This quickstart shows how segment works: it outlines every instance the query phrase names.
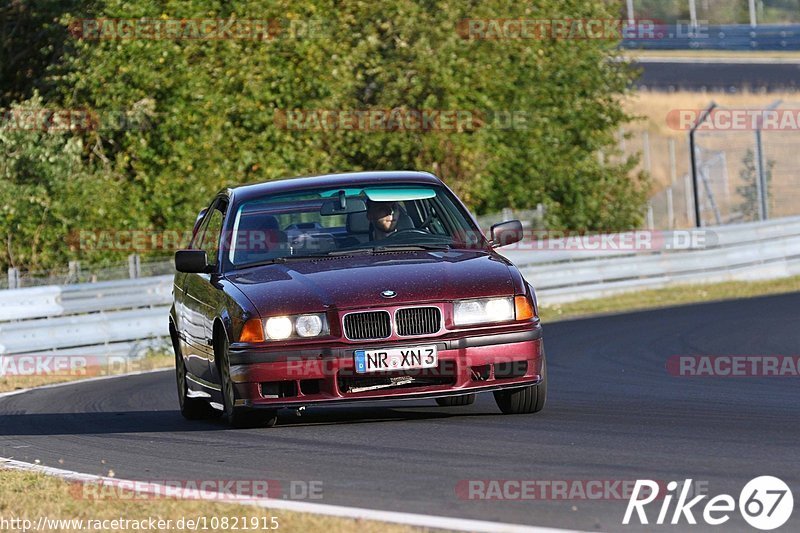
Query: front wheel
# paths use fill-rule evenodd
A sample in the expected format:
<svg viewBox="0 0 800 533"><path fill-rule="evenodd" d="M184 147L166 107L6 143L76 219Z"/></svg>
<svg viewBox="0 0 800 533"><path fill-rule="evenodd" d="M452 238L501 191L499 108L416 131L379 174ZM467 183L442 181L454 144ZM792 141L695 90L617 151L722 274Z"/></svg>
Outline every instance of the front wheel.
<svg viewBox="0 0 800 533"><path fill-rule="evenodd" d="M505 414L526 414L539 412L543 409L546 402L547 390L547 378L546 361L542 353L542 359L541 380L539 384L520 388L496 391L494 393L495 400L501 411Z"/></svg>
<svg viewBox="0 0 800 533"><path fill-rule="evenodd" d="M230 426L237 428L273 427L277 422L277 411L265 409L253 409L235 406L236 394L230 371L230 365L227 351L228 345L227 338L220 343L220 351L218 358L220 367L221 385L223 399L224 415Z"/></svg>

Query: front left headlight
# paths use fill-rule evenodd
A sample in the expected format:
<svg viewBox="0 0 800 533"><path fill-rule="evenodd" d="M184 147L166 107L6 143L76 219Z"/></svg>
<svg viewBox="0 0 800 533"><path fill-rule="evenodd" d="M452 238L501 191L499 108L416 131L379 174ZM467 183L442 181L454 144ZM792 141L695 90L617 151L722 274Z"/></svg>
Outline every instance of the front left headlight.
<svg viewBox="0 0 800 533"><path fill-rule="evenodd" d="M511 321L515 319L515 306L513 297L503 297L499 298L491 298L464 300L454 302L454 324L458 326L482 323L490 323Z"/></svg>

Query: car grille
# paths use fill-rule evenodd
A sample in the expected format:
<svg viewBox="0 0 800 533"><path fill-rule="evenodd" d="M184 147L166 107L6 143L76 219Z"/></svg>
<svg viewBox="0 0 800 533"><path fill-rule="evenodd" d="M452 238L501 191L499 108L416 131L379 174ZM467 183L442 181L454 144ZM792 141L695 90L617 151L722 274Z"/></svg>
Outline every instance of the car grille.
<svg viewBox="0 0 800 533"><path fill-rule="evenodd" d="M398 310L395 316L398 336L409 336L433 334L439 331L441 322L441 313L438 307L417 307L413 308L403 308Z"/></svg>
<svg viewBox="0 0 800 533"><path fill-rule="evenodd" d="M391 332L389 312L385 311L373 311L369 312L351 313L344 317L344 328L347 338L354 340L369 339L377 339L388 338Z"/></svg>

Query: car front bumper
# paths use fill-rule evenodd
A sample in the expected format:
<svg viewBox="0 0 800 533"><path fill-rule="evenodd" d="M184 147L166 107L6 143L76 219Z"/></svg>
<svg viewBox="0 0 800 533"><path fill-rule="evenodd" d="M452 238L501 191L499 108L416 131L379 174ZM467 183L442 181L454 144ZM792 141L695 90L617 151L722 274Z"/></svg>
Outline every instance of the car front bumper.
<svg viewBox="0 0 800 533"><path fill-rule="evenodd" d="M542 328L538 325L530 329L498 334L471 336L455 339L416 339L412 342L378 344L374 347L398 347L437 344L439 363L437 368L361 374L355 372L353 351L363 346L350 345L323 349L265 350L234 346L230 349L231 376L237 391L236 406L271 408L296 407L315 404L394 399L434 398L534 385L540 382L543 357Z"/></svg>

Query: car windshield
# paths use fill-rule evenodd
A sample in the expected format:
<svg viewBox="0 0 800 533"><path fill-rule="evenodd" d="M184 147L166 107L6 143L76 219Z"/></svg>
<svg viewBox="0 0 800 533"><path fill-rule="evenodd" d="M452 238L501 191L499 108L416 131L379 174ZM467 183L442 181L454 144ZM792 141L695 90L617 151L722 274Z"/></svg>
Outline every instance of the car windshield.
<svg viewBox="0 0 800 533"><path fill-rule="evenodd" d="M446 188L438 186L380 185L374 186L304 190L252 200L244 203L236 211L230 240L227 247L228 259L236 268L263 263L306 257L329 256L379 252L383 250L468 248L483 247L484 239L469 217L455 201Z"/></svg>

